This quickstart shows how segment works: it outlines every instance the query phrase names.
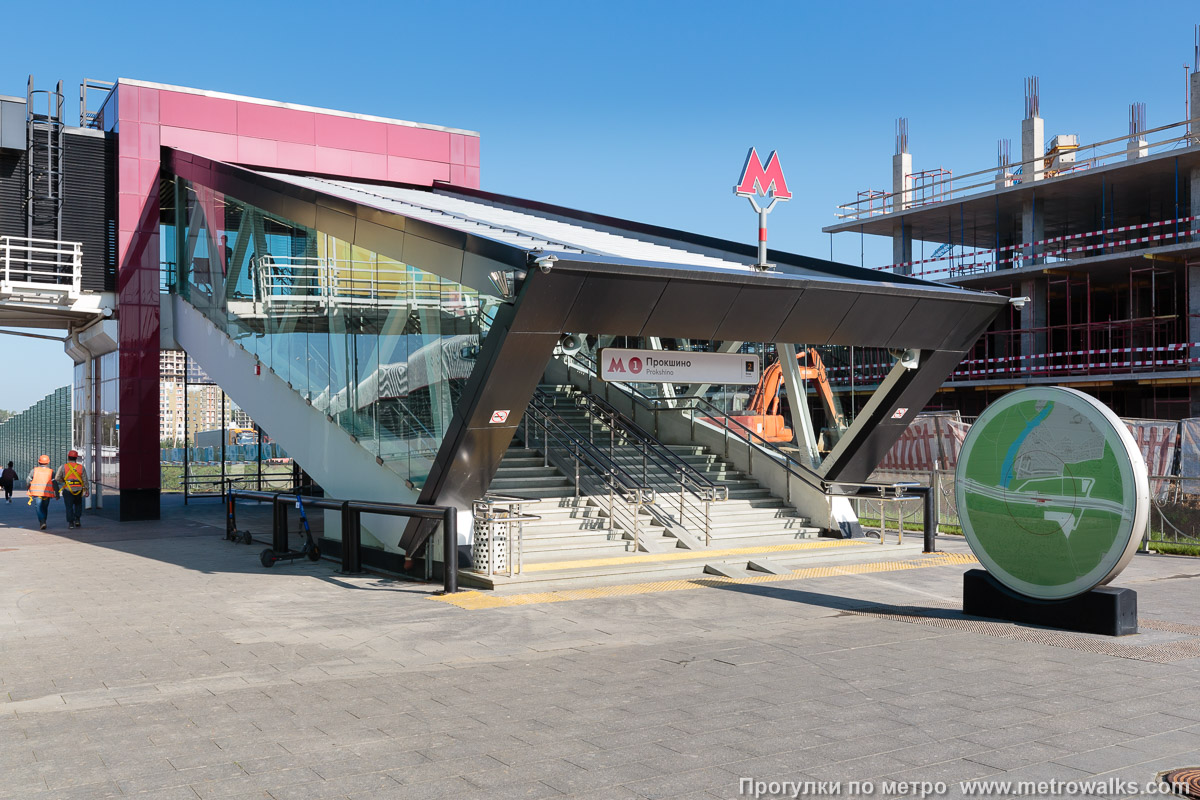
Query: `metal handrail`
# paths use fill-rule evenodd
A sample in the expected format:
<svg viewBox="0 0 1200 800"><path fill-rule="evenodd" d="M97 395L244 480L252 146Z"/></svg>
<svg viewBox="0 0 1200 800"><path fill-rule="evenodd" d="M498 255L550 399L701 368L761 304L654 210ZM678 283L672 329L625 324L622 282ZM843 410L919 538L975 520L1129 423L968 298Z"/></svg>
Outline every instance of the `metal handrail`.
<svg viewBox="0 0 1200 800"><path fill-rule="evenodd" d="M936 552L936 522L929 522L935 517L936 503L932 487L909 483L882 484L827 480L818 474L810 467L794 459L788 454L744 425L730 418L724 411L704 398L696 397L675 398L672 402L692 401L698 406L704 406L722 418L726 445L728 449L730 424L744 432L749 455L752 460L752 449L756 446L775 456L788 475L799 479L827 496L833 496L835 487L854 487L856 492L878 491L883 498L889 489L896 495L908 493L923 496L927 517L924 534L924 552ZM648 397L634 387L624 383L612 382L625 389L632 401L657 414L662 408L663 400ZM567 356L582 362L586 359L585 368L590 364L589 376L597 374L594 359L578 353ZM687 409L677 405L672 410L693 411L690 418L694 430L696 419L696 408ZM786 502L790 503L790 480L786 480ZM756 445L753 439L759 439L762 443Z"/></svg>
<svg viewBox="0 0 1200 800"><path fill-rule="evenodd" d="M711 543L711 503L728 500L728 487L713 481L671 451L668 446L625 417L613 406L595 395L580 392L573 397L576 403L582 405L589 416L589 439L593 434L591 423L597 417L609 427L609 450L612 455L619 431L623 444L631 446L642 457L642 480L647 483L649 462L653 462L658 470L665 476L673 476L679 486L677 522L681 525L691 524L703 529L706 547ZM702 507L698 509L690 508L686 498L690 494ZM673 516L674 502L662 504L668 517ZM538 393L545 396L539 388Z"/></svg>
<svg viewBox="0 0 1200 800"><path fill-rule="evenodd" d="M576 401L596 408L606 424L624 434L627 441L635 442L638 449L670 471L681 473L680 484L688 484L687 490L700 498L716 502L728 500L728 487L714 481L678 456L669 446L621 414L619 410L603 399L592 394L580 393Z"/></svg>
<svg viewBox="0 0 1200 800"><path fill-rule="evenodd" d="M1094 168L1109 160L1129 158L1130 140L1177 128L1183 132L1155 142L1147 142L1144 148L1148 151L1158 148L1163 153L1169 145L1176 148L1180 143L1193 143L1196 138L1194 131L1200 116L1137 132L1078 146L1074 152L1079 159L1068 172L1076 172L1086 168ZM1016 161L954 176L944 188L945 198L958 200L976 194L976 190L988 191L997 187L997 180L1006 180L1014 177L1018 168L1035 167L1041 162L1041 171L1047 181L1056 175L1046 175L1045 154L1036 154L1032 159ZM849 220L895 212L897 203L909 208L931 205L935 202L922 202L913 196L917 187L907 187L898 191L878 193L836 206L835 215L839 220ZM1121 145L1110 152L1098 153L1096 149L1114 144ZM1085 150L1091 150L1090 157L1082 158ZM964 183L968 178L976 182Z"/></svg>
<svg viewBox="0 0 1200 800"><path fill-rule="evenodd" d="M627 383L610 381L622 389L636 404L656 414L663 410L692 411L690 418L694 430L697 412L706 409L710 417L720 417L723 423L720 428L724 433L727 450L731 428L746 442L750 453L757 448L776 458L786 472L823 493L827 493L827 482L809 466L802 463L745 425L730 418L724 410L704 398L695 396L671 399L651 398ZM578 353L568 355L569 359L580 361L584 371L593 377L596 373L595 362L588 356ZM790 481L786 500L790 503ZM687 403L695 407L687 408L679 403Z"/></svg>
<svg viewBox="0 0 1200 800"><path fill-rule="evenodd" d="M496 494L488 492L483 498L472 502L472 516L475 521L490 524L496 522L508 523L508 567L507 576L511 578L514 573L513 565L516 564L515 574L521 574L523 565L523 523L529 521L537 521L542 518L538 515L522 513L521 506L535 501L528 498ZM489 575L496 574L494 569L496 561L494 538L489 530L489 552L488 557ZM515 522L516 534L514 538L512 526ZM496 506L505 506L504 510L497 510Z"/></svg>
<svg viewBox="0 0 1200 800"><path fill-rule="evenodd" d="M642 507L654 502L656 494L651 487L642 485L623 467L581 436L563 420L553 408L536 395L531 399L524 416L524 439L526 447L537 444L537 432L541 433L544 464L550 466L551 442L572 459L575 477L576 500L581 496L583 484L581 479L584 468L600 481L601 486L607 490L609 530L613 529L615 504L618 499L628 506L632 506L632 523L635 550L640 548L640 515ZM531 424L538 428L531 437L529 428Z"/></svg>
<svg viewBox="0 0 1200 800"><path fill-rule="evenodd" d="M264 254L254 258L255 280L253 284L256 301L274 305L299 302L326 305L352 305L356 303L407 305L426 303L442 307L453 304L445 302L444 295L458 292L440 283L427 282L401 264L381 265L373 261L336 259L304 256L280 256Z"/></svg>
<svg viewBox="0 0 1200 800"><path fill-rule="evenodd" d="M389 502L306 497L296 494L231 489L228 494L229 502L234 503L238 498L271 503L277 515L273 529L273 550L281 553L289 551L285 509L302 501L305 506L340 512L342 525L343 572L354 574L361 571L361 514L370 514L413 518L441 522L443 539L444 594L458 592L458 571L457 508L453 506L393 503Z"/></svg>

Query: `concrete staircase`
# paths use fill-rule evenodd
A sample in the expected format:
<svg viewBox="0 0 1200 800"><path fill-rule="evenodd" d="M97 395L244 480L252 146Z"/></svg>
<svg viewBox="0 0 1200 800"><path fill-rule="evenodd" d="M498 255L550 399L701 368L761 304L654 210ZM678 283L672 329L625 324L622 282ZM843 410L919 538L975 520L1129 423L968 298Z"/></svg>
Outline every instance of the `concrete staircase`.
<svg viewBox="0 0 1200 800"><path fill-rule="evenodd" d="M506 454L490 487L492 492L531 499L521 510L541 518L523 525L523 572L517 576L489 576L467 571L459 573L464 584L501 590L546 589L612 585L639 581L685 579L716 575L735 578L787 573L807 564L831 565L897 557L897 549L872 547L863 542L819 538L819 529L770 491L707 448L693 444L669 445L671 452L711 480L728 488L729 499L710 504L711 543L705 547L703 522L696 524L693 513L703 507L690 501L682 527L678 522L678 481L663 467L648 461L645 482L657 491L655 509L639 517L639 548L635 548L631 530L610 527L606 497L576 499L573 477L546 463L540 450L525 447L518 439ZM609 427L591 418L571 398L572 387L542 387L557 398L555 409L564 422L608 452ZM632 444L613 447L613 458L635 477L642 476L642 456ZM908 544L898 552L910 552L915 545Z"/></svg>

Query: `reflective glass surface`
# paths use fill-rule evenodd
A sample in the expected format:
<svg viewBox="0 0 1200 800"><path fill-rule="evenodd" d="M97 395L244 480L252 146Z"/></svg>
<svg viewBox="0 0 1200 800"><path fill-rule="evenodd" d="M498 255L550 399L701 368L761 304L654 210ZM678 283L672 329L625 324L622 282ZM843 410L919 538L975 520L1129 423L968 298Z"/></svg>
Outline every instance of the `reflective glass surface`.
<svg viewBox="0 0 1200 800"><path fill-rule="evenodd" d="M164 204L163 227L179 227L169 235L177 250L164 256L164 262L177 264L174 289L318 409L359 440L360 444L419 489L424 483L500 300L442 277L417 264L406 264L177 177Z"/></svg>

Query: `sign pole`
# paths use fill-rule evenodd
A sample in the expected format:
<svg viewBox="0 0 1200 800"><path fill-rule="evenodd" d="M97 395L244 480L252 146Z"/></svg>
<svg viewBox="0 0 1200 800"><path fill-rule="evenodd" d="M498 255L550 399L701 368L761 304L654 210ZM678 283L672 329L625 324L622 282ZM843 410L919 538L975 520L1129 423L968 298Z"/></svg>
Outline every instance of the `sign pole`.
<svg viewBox="0 0 1200 800"><path fill-rule="evenodd" d="M758 262L755 266L762 270L770 269L770 266L767 261L767 219L768 209L759 208Z"/></svg>

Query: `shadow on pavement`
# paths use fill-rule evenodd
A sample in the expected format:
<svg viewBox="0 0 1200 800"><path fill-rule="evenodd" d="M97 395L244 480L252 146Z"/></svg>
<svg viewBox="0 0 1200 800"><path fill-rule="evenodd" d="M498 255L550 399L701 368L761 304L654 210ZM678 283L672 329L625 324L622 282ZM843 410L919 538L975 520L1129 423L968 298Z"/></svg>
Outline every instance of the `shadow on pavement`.
<svg viewBox="0 0 1200 800"><path fill-rule="evenodd" d="M263 568L259 558L261 552L272 545L272 517L269 504L242 502L236 506L237 529L251 532L254 541L248 545L225 539L225 506L219 498L195 498L185 505L182 495L163 494L160 520L123 522L93 511L84 511L81 529L68 530L62 500L51 500L46 531L39 530L36 514L23 492L14 493L12 505L0 501L0 550L16 547L36 547L72 542L115 550L209 574L224 573L260 574L264 576L303 574L348 589L400 592L431 592L441 585L369 574L346 576L336 573L339 563L326 560L311 562L304 558ZM298 514L292 509L288 517L292 548L299 549L303 543ZM324 531L324 514L318 512L308 518L315 538Z"/></svg>

